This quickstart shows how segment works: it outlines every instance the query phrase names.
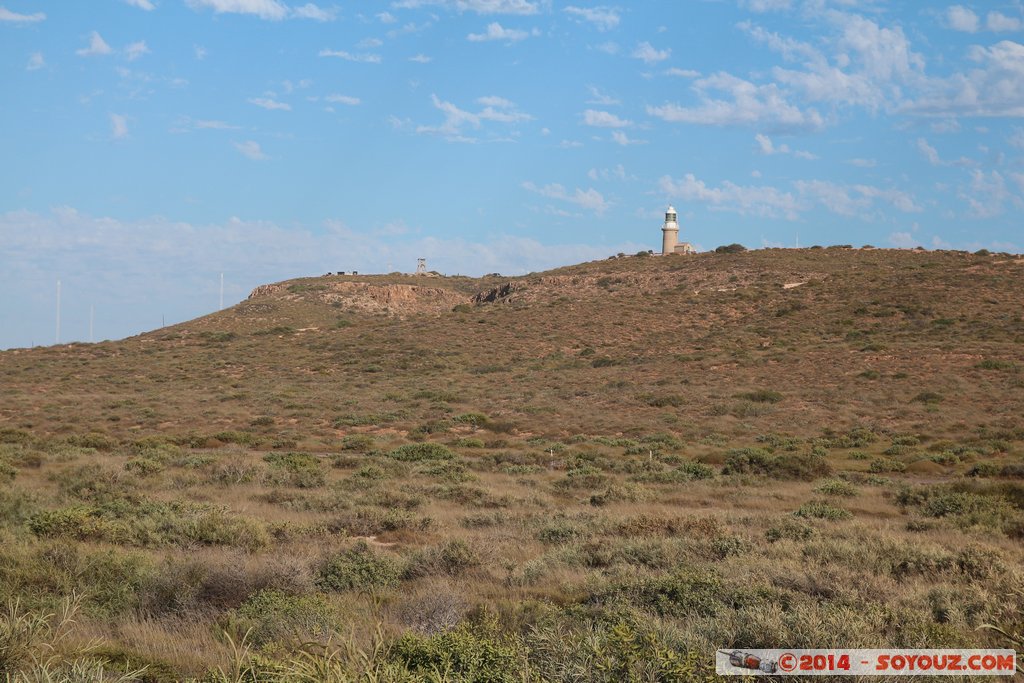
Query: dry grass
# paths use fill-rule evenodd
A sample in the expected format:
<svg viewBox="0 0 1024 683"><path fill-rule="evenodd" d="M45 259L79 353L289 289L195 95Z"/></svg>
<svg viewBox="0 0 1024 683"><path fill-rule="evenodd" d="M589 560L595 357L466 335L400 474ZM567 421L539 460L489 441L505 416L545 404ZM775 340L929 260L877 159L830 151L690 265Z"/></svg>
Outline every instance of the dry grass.
<svg viewBox="0 0 1024 683"><path fill-rule="evenodd" d="M332 680L428 680L430 666L449 666L448 680L560 680L695 680L706 674L711 655L719 647L981 646L1000 642L986 622L1020 633L1024 521L1021 280L1015 260L967 255L829 249L604 261L516 279L498 300L437 314L401 308L386 316L346 310L343 302L320 300L319 279L300 280L218 314L121 342L0 353L0 476L14 479L0 494L0 596L43 614L75 590L84 597L75 642L101 639L103 662L121 672L146 664L152 680L246 670L253 680L306 679L309 665L330 668ZM466 298L506 280L431 279L430 284ZM381 286L418 283L381 276L363 280ZM426 441L449 449L395 449Z"/></svg>

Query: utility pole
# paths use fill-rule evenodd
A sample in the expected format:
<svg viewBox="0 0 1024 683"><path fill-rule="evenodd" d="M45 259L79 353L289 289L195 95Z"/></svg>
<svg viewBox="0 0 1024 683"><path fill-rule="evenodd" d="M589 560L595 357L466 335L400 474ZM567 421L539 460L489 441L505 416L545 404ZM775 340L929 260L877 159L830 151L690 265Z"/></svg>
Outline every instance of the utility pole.
<svg viewBox="0 0 1024 683"><path fill-rule="evenodd" d="M56 323L55 344L60 344L61 310L61 282L59 278L57 281L56 304Z"/></svg>

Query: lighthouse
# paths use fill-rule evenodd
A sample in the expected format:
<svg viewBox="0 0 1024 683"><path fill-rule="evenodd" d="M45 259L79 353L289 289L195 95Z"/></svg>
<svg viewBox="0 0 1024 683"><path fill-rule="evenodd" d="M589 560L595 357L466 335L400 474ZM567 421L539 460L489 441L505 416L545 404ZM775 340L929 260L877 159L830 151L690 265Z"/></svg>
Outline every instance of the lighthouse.
<svg viewBox="0 0 1024 683"><path fill-rule="evenodd" d="M679 229L676 210L673 206L669 205L666 211L664 223L662 228L663 234L663 240L662 255L679 254L692 254L697 252L689 242L678 243L678 237Z"/></svg>
<svg viewBox="0 0 1024 683"><path fill-rule="evenodd" d="M663 245L662 254L666 255L675 253L675 249L678 242L678 229L677 214L675 208L669 205L666 211L664 223L662 230L663 232Z"/></svg>

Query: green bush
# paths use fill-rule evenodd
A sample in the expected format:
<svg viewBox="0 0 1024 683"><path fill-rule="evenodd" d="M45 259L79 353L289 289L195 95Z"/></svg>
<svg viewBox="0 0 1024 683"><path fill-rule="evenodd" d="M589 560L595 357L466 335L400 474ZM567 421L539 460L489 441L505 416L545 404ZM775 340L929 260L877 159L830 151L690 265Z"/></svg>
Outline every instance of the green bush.
<svg viewBox="0 0 1024 683"><path fill-rule="evenodd" d="M877 458L870 463L869 470L872 473L885 473L894 472L898 473L906 471L906 465L901 461L893 459Z"/></svg>
<svg viewBox="0 0 1024 683"><path fill-rule="evenodd" d="M239 635L248 634L248 641L257 647L273 643L300 643L312 640L327 640L338 627L337 617L329 602L321 595L291 595L275 589L264 589L252 596L228 617L229 629Z"/></svg>
<svg viewBox="0 0 1024 683"><path fill-rule="evenodd" d="M9 484L14 481L18 471L14 466L4 460L0 460L0 484Z"/></svg>
<svg viewBox="0 0 1024 683"><path fill-rule="evenodd" d="M366 542L361 541L354 546L328 560L321 568L315 582L320 589L340 592L353 590L364 591L392 588L398 584L401 574L401 570L397 561L389 556L375 553Z"/></svg>
<svg viewBox="0 0 1024 683"><path fill-rule="evenodd" d="M404 634L391 647L390 658L416 677L410 680L442 680L442 675L437 672L444 672L443 680L485 683L521 683L524 679L522 672L527 654L520 638L514 635L499 635L496 628L465 623L449 631L427 637L411 633Z"/></svg>
<svg viewBox="0 0 1024 683"><path fill-rule="evenodd" d="M414 554L407 562L402 574L402 578L407 579L417 578L430 575L441 575L458 576L470 568L478 566L481 562L481 558L475 549L462 539L451 539L437 546L425 549Z"/></svg>
<svg viewBox="0 0 1024 683"><path fill-rule="evenodd" d="M596 603L617 602L641 608L661 616L670 616L684 618L713 617L732 603L730 592L724 588L719 578L710 572L694 569L689 569L658 577L648 577L623 583L617 583L592 595L590 601Z"/></svg>
<svg viewBox="0 0 1024 683"><path fill-rule="evenodd" d="M281 484L303 488L316 488L324 485L326 481L326 472L321 460L315 456L307 453L268 453L262 459L272 467L268 475L269 483Z"/></svg>
<svg viewBox="0 0 1024 683"><path fill-rule="evenodd" d="M848 482L838 479L832 479L821 483L815 490L819 494L847 497L852 497L857 495L857 488Z"/></svg>
<svg viewBox="0 0 1024 683"><path fill-rule="evenodd" d="M341 449L346 450L365 452L373 448L375 441L371 435L365 434L350 434L342 438Z"/></svg>
<svg viewBox="0 0 1024 683"><path fill-rule="evenodd" d="M850 518L853 515L848 511L843 509L821 501L810 501L800 506L793 514L798 517L821 519L833 521L841 520Z"/></svg>
<svg viewBox="0 0 1024 683"><path fill-rule="evenodd" d="M759 474L781 479L796 479L809 481L831 474L831 468L824 458L809 454L787 453L774 455L762 448L733 449L727 453L722 474Z"/></svg>
<svg viewBox="0 0 1024 683"><path fill-rule="evenodd" d="M126 471L131 472L141 477L145 477L160 473L164 470L164 465L158 461L148 458L134 458L125 463L124 468Z"/></svg>
<svg viewBox="0 0 1024 683"><path fill-rule="evenodd" d="M406 444L394 449L388 453L388 456L401 461L411 462L431 460L448 460L456 458L456 454L443 444L432 442L415 444Z"/></svg>
<svg viewBox="0 0 1024 683"><path fill-rule="evenodd" d="M747 251L747 248L741 244L736 243L732 243L733 244L719 246L715 249L715 253L739 253Z"/></svg>
<svg viewBox="0 0 1024 683"><path fill-rule="evenodd" d="M93 506L78 505L35 513L28 520L29 529L38 537L102 541L144 547L154 547L167 545L184 546L196 544L234 546L254 550L267 545L269 538L265 528L254 520L229 516L225 509L211 506L183 503L166 504L161 502L116 500Z"/></svg>
<svg viewBox="0 0 1024 683"><path fill-rule="evenodd" d="M791 518L784 518L770 527L766 532L766 539L773 543L783 539L797 541L803 541L809 539L814 533L814 529L807 524Z"/></svg>

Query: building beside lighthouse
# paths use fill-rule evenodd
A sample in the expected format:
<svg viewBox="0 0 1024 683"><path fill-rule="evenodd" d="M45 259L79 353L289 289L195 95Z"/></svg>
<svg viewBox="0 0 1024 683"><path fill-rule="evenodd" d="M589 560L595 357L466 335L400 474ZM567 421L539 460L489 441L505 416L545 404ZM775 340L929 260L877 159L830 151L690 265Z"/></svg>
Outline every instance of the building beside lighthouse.
<svg viewBox="0 0 1024 683"><path fill-rule="evenodd" d="M688 242L679 243L678 238L679 230L676 209L671 205L666 209L665 219L662 230L663 234L662 255L677 254L691 254L695 253L694 247Z"/></svg>

